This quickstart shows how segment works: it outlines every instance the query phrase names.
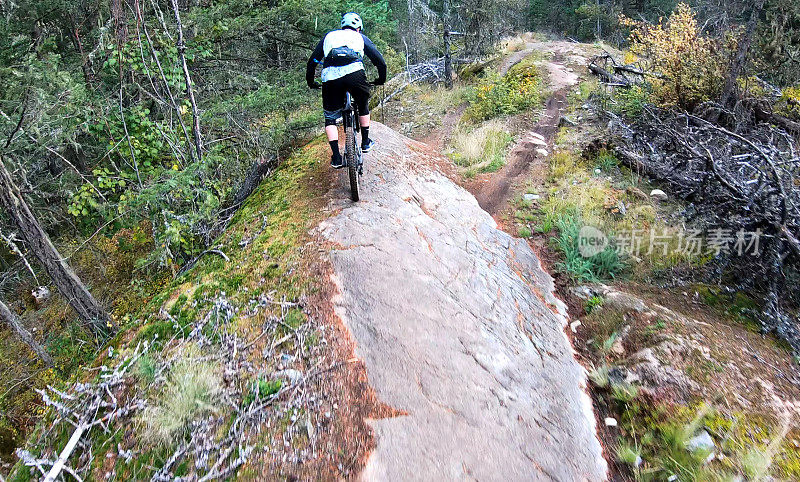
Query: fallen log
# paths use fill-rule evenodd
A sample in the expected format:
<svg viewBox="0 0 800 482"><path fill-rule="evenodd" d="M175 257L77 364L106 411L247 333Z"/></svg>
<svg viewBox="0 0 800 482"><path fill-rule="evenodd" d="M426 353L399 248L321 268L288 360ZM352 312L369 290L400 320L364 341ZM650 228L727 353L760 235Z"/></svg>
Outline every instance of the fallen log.
<svg viewBox="0 0 800 482"><path fill-rule="evenodd" d="M588 66L590 72L599 77L605 82L608 83L625 88L630 87L631 83L627 77L613 73L591 62Z"/></svg>

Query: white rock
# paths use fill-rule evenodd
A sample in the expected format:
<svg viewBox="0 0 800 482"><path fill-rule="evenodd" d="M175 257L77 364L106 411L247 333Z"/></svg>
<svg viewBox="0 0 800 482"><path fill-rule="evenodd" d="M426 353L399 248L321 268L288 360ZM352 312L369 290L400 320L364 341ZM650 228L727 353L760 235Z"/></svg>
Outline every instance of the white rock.
<svg viewBox="0 0 800 482"><path fill-rule="evenodd" d="M693 452L700 451L713 451L715 447L714 441L710 434L705 430L701 430L698 434L686 442L686 447L689 451Z"/></svg>
<svg viewBox="0 0 800 482"><path fill-rule="evenodd" d="M612 427L616 427L618 424L617 420L615 418L611 417L606 417L604 421L606 426Z"/></svg>
<svg viewBox="0 0 800 482"><path fill-rule="evenodd" d="M623 345L622 340L621 338L617 338L614 342L611 347L611 352L619 356L623 356L625 353L625 349Z"/></svg>
<svg viewBox="0 0 800 482"><path fill-rule="evenodd" d="M523 199L526 201L534 201L538 200L542 197L541 196L537 194L527 193L523 195Z"/></svg>
<svg viewBox="0 0 800 482"><path fill-rule="evenodd" d="M549 153L546 149L538 148L540 149L536 149L535 151L537 155L542 157L546 157L550 154Z"/></svg>
<svg viewBox="0 0 800 482"><path fill-rule="evenodd" d="M655 200L662 201L666 201L668 198L667 194L662 190L658 189L653 189L650 193L650 197Z"/></svg>
<svg viewBox="0 0 800 482"><path fill-rule="evenodd" d="M51 294L50 290L45 286L40 286L30 292L34 298L36 303L40 304L44 302L50 298Z"/></svg>
<svg viewBox="0 0 800 482"><path fill-rule="evenodd" d="M602 173L601 169L600 168L596 168L594 171L595 174L598 175Z"/></svg>
<svg viewBox="0 0 800 482"><path fill-rule="evenodd" d="M580 320L576 320L570 324L570 328L573 333L575 333L577 332L577 328L582 324Z"/></svg>
<svg viewBox="0 0 800 482"><path fill-rule="evenodd" d="M274 373L274 378L282 378L286 379L293 385L299 383L303 378L303 373L298 370L294 369L288 369L284 370L281 370Z"/></svg>

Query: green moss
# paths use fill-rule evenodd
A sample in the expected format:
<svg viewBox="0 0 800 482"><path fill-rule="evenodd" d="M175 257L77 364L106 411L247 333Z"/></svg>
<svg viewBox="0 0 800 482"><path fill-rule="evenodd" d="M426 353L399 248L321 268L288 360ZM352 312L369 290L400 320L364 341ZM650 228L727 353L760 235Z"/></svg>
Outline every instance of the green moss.
<svg viewBox="0 0 800 482"><path fill-rule="evenodd" d="M283 381L279 379L269 380L259 378L259 379L253 382L250 387L247 394L243 399L243 405L246 406L250 405L256 398L257 395L259 399L266 399L278 393L283 385Z"/></svg>
<svg viewBox="0 0 800 482"><path fill-rule="evenodd" d="M744 293L740 292L728 293L717 287L704 284L696 284L691 287L700 297L706 305L742 325L752 332L759 333L761 329L759 322L754 317L754 313L759 312L759 306L754 300Z"/></svg>
<svg viewBox="0 0 800 482"><path fill-rule="evenodd" d="M294 329L296 329L306 322L307 317L300 308L292 308L285 313L284 320L286 324Z"/></svg>

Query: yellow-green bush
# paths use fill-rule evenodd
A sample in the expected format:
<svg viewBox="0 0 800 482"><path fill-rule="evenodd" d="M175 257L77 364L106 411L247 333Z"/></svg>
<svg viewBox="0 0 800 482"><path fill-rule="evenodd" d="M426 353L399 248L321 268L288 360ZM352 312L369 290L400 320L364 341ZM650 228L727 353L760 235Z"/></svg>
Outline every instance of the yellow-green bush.
<svg viewBox="0 0 800 482"><path fill-rule="evenodd" d="M517 113L539 104L542 99L542 77L535 63L535 58L529 57L511 67L505 75L501 76L493 72L481 79L475 89L470 105L465 113L465 119L473 121L480 121L503 115L507 115Z"/></svg>
<svg viewBox="0 0 800 482"><path fill-rule="evenodd" d="M794 86L785 88L783 91L777 107L778 112L783 115L800 119L800 84Z"/></svg>
<svg viewBox="0 0 800 482"><path fill-rule="evenodd" d="M633 28L630 37L632 54L640 56L648 71L660 74L649 78L652 85L652 99L658 104L665 107L675 106L690 110L699 104L720 95L724 83L728 57L726 53L731 51L730 45L723 45L714 39L704 36L697 22L696 15L686 3L680 3L666 22L661 21L655 25L622 17L621 24Z"/></svg>

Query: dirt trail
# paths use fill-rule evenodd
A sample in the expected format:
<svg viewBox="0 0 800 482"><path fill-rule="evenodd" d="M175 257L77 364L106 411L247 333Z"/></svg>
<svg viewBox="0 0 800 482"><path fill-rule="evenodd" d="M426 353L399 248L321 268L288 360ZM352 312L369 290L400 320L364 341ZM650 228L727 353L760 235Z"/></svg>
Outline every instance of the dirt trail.
<svg viewBox="0 0 800 482"><path fill-rule="evenodd" d="M548 71L548 79L549 89L554 93L547 99L543 116L533 129L516 144L510 153L506 165L496 173L480 175L466 185L467 189L474 194L480 206L495 217L508 206L509 193L514 183L528 178L531 167L537 159L542 160L548 156L561 119L562 111L567 106L566 95L567 89L578 83L578 76L562 63L564 56L561 52L555 52L554 61L548 61L545 65ZM531 48L514 53L501 67L502 73L534 51Z"/></svg>
<svg viewBox="0 0 800 482"><path fill-rule="evenodd" d="M338 247L329 252L339 293L333 300L335 311L354 336L357 356L364 362L370 382L380 400L406 415L370 421L378 442L361 475L363 480L604 480L607 467L596 434L595 419L585 385L585 372L576 361L565 331L565 305L553 295L553 283L526 242L503 233L471 194L437 170L428 146L409 139L376 122L372 129L379 146L367 156L360 203L349 202L343 179L329 206L333 215L319 226L320 236Z"/></svg>

